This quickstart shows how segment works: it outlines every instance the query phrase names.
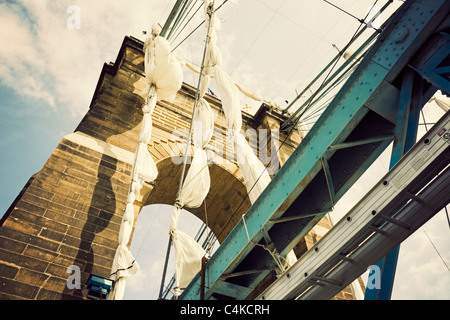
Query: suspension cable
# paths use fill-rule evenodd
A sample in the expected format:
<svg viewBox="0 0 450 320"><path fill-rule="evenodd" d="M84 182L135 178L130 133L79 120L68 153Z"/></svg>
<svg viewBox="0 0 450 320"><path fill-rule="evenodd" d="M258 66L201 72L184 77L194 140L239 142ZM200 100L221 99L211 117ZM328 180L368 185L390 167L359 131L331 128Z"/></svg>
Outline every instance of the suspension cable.
<svg viewBox="0 0 450 320"><path fill-rule="evenodd" d="M184 175L186 170L187 162L187 158L190 146L191 140L191 136L193 129L193 118L195 114L200 96L200 87L203 75L203 71L205 66L206 55L212 28L212 24L210 23L208 28L207 33L204 49L201 68L199 76L197 88L195 101L193 109L189 132L187 138L186 147L183 159L183 164L182 169L179 186L177 194L177 200L180 195L182 188L184 180ZM163 272L161 285L160 290L160 297L161 299L166 274L168 261L170 253L170 250L172 242L172 237L173 236L169 235L169 240L164 269ZM212 11L207 14L212 15Z"/></svg>
<svg viewBox="0 0 450 320"><path fill-rule="evenodd" d="M185 21L189 14L193 8L193 1L198 1L196 0L188 0L185 4L181 9L179 15L175 21L167 38L168 41L173 42L172 40L172 36L176 34L178 31L180 27Z"/></svg>
<svg viewBox="0 0 450 320"><path fill-rule="evenodd" d="M429 236L424 227L422 226L421 228L424 233L433 247L439 257L448 270L449 272L450 270L450 269L446 262L442 256L432 240ZM428 132L427 123L425 117L425 115L422 108L420 111L424 122L426 132ZM447 219L450 228L450 218L448 213L447 206L445 206L444 209Z"/></svg>
<svg viewBox="0 0 450 320"><path fill-rule="evenodd" d="M326 71L328 69L334 64L336 60L339 60L342 55L342 52L345 52L350 46L353 42L357 40L362 33L367 29L367 25L364 25L363 29L357 33L347 45L341 50L323 70L308 84L302 92L297 95L297 96L284 110L285 114L311 87ZM290 117L286 122L292 121L293 117L300 112L301 109L304 108L307 103L306 102L303 106L292 115ZM380 10L380 14L385 11L387 7L392 3L389 0ZM371 11L369 11L365 18L366 20ZM376 0L374 5L372 8L374 7L378 0ZM331 77L332 80L336 75L336 74ZM350 58L347 62L350 63ZM344 63L344 66L348 64ZM360 28L361 26L363 24L360 24ZM340 72L335 72L338 73Z"/></svg>
<svg viewBox="0 0 450 320"><path fill-rule="evenodd" d="M176 35L174 37L171 41L171 42L175 42L175 41L181 34L184 30L189 24L192 20L197 14L199 10L203 7L204 3L202 1L199 7L198 5L198 7L195 11L191 16L187 22L185 23L181 29L182 30L177 30L175 31ZM193 6L190 11L195 7Z"/></svg>
<svg viewBox="0 0 450 320"><path fill-rule="evenodd" d="M176 45L172 51L172 52L174 51L183 43L194 33L206 22L204 21L202 21L199 25L184 38L181 42ZM218 7L216 8L214 12L216 12L220 9L221 9L224 4L228 2L228 0L224 0L222 4Z"/></svg>

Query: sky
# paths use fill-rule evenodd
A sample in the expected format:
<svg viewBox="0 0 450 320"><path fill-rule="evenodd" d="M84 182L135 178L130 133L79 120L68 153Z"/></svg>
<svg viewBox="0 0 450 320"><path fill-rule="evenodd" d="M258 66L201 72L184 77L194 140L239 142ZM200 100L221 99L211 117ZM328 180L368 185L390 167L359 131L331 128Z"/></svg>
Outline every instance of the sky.
<svg viewBox="0 0 450 320"><path fill-rule="evenodd" d="M99 1L77 0L2 0L0 4L0 149L2 156L0 160L0 216L6 211L32 174L38 172L63 137L73 131L88 110L103 64L115 60L124 37L128 35L144 40L143 30L149 30L153 24L164 24L176 0L105 0ZM283 106L294 98L334 56L349 40L359 25L355 19L320 0L230 0L218 12L222 25L218 43L223 55L223 67L236 82ZM444 212L440 212L422 228L402 244L393 295L393 299L450 299L450 273L442 260L450 264L449 226ZM131 249L141 267L140 272L128 281L125 299L156 299L159 288L168 237L168 221L171 211L170 206L150 206L141 211ZM386 172L389 161L388 149L353 189L341 200L333 214L337 220L380 178L380 172ZM205 36L204 26L182 43L174 52L200 66ZM374 0L334 0L334 4L363 19ZM181 220L183 231L196 235L200 222L185 211ZM172 43L174 47L203 20L200 13ZM443 114L433 103L425 107L426 121L433 122ZM197 75L186 70L184 81L196 87ZM403 3L396 0L381 18L382 22ZM243 98L241 103L249 105L246 111L254 112L259 104ZM72 4L79 8L79 20L73 20ZM173 271L169 266L169 278ZM387 1L378 1L382 6Z"/></svg>

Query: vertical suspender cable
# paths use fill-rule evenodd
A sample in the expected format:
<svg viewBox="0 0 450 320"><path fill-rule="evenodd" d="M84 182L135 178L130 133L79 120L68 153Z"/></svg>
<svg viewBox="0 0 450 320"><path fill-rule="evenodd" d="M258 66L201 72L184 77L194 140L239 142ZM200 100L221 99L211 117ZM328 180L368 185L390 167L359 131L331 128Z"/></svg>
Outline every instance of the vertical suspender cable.
<svg viewBox="0 0 450 320"><path fill-rule="evenodd" d="M176 45L172 51L174 51L183 43L205 23L205 21L202 21L199 25L184 38L181 42ZM214 12L216 12L229 0L224 0L222 4L220 6L216 8Z"/></svg>
<svg viewBox="0 0 450 320"><path fill-rule="evenodd" d="M332 66L342 55L341 53L337 54L330 63L312 80L310 84L308 84L306 88L299 94L297 96L284 110L284 112L286 112L298 101L300 97L302 97L305 92L310 89L313 84L324 74L326 70ZM367 29L367 25L366 23L360 32L355 36L352 39L341 51L342 52L343 52L348 49L348 47ZM290 122L296 114L300 112L304 106L303 106L292 115L290 117L286 122ZM388 3L383 6L380 10L380 13L384 12L387 7L391 4L390 0ZM366 17L370 14L370 11L369 13ZM376 31L379 33L379 30ZM333 75L333 77L331 79L335 77Z"/></svg>
<svg viewBox="0 0 450 320"><path fill-rule="evenodd" d="M184 177L186 169L188 152L190 147L192 130L193 130L193 117L197 108L200 94L200 87L202 79L208 45L210 37L211 27L211 22L208 28L206 40L203 55L202 62L196 93L196 97L194 105L190 127L189 132L187 137L185 153L184 154L183 163L179 186L177 194L177 198L178 198L182 189ZM162 278L159 298L161 298L164 285L170 251L172 243L172 239L169 235L169 240L165 263ZM212 13L207 14L213 14Z"/></svg>
<svg viewBox="0 0 450 320"><path fill-rule="evenodd" d="M185 0L177 16L167 37L167 40L170 40L170 38L174 32L183 16L185 12L186 8L187 4L188 6L188 2L189 1ZM190 3L191 0L189 0Z"/></svg>
<svg viewBox="0 0 450 320"><path fill-rule="evenodd" d="M165 37L171 26L180 8L183 2L183 0L177 0L177 2L176 3L172 9L171 13L170 13L168 18L161 31L160 35L163 37Z"/></svg>

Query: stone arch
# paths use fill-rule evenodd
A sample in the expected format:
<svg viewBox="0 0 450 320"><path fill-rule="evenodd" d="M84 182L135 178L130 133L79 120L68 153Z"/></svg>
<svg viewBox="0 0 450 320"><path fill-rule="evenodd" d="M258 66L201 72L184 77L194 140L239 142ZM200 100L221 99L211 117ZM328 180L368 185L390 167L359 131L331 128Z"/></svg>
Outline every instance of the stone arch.
<svg viewBox="0 0 450 320"><path fill-rule="evenodd" d="M104 65L88 111L74 132L64 137L39 172L33 175L0 221L0 236L6 241L0 241L0 276L5 281L0 290L0 297L30 299L84 299L87 295L86 282L91 272L108 278L118 242L118 237L129 190L131 170L141 127L143 99L141 93L145 86L143 43L133 37L126 37L115 62ZM173 205L182 167L168 158L178 157L185 151L183 145L190 125L196 89L185 83L173 101L159 101L152 116L153 123L152 136L148 149L160 170L159 178L154 185L146 184L135 204L136 221L140 209L153 201ZM247 193L238 169L226 145L227 122L221 108L220 100L207 94L207 99L216 116L215 123L215 134L209 147L216 152L217 158L210 166L212 188L206 199L209 225L222 242L251 205L248 199L241 204ZM287 117L279 110L264 104L254 116L243 112L243 129L269 129L277 131L280 125ZM284 162L301 140L295 133L287 137L280 133L280 140L288 138L278 153L280 164ZM69 275L66 271L69 265L78 265L81 270L81 290L67 290L66 282ZM204 208L188 210L205 221ZM172 196L163 192L164 186L173 190ZM267 143L276 138L268 133ZM173 135L178 129L179 135Z"/></svg>
<svg viewBox="0 0 450 320"><path fill-rule="evenodd" d="M240 171L235 164L216 161L209 164L209 168L211 180L211 187L203 205L198 208L184 208L188 211L206 223L205 204L206 202L206 209L208 226L216 236L219 242L222 242L249 208L251 204L247 196L247 191L240 175ZM167 157L157 162L159 174L152 188L147 189L146 194L142 195L144 206L155 204L163 204L174 205L180 181L182 166L182 157ZM186 168L186 173L189 168L189 163Z"/></svg>

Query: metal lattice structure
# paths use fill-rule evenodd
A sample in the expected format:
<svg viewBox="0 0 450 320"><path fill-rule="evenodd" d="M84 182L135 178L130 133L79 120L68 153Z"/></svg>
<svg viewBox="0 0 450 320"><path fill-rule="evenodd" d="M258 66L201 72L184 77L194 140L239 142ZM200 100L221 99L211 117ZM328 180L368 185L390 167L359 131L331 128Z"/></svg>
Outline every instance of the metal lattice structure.
<svg viewBox="0 0 450 320"><path fill-rule="evenodd" d="M450 28L450 2L444 0L422 1L406 1L394 15L347 81L302 142L245 216L245 221L239 222L206 265L205 299L245 299L257 289L262 291L261 283L277 268L272 256L258 244L265 245L281 256L286 256L295 246L352 186L393 141L392 171L382 181L388 181L392 174L401 180L403 169L411 167L421 167L411 181L392 182L399 194L388 194L392 198L384 206L371 209L361 232L367 237L367 232L375 233L381 240L370 248L370 258L358 260L349 256L362 235L352 223L343 228L341 222L321 243L333 236L333 243L343 243L339 250L324 252L323 261L314 256L315 252L309 252L293 267L259 297L281 299L294 298L309 289L303 298L329 298L359 276L372 264L396 246L450 201L450 194L436 196L448 182L448 141L438 135L448 129L448 115L439 122L426 139L433 142L430 146L422 140L407 157L401 158L416 141L419 111L437 90L450 94L449 70L450 66L449 32ZM189 300L201 299L200 274L198 274L179 298ZM417 214L417 206L426 206L426 214L414 223L409 220ZM364 198L384 203L384 193L374 195L370 193ZM392 232L391 227L405 231L401 237L382 237ZM281 294L279 288L286 287L289 282L293 289ZM362 214L357 205L348 215L352 222L355 210ZM340 266L346 265L348 269L335 268L337 258ZM380 223L390 230L373 230L380 227ZM397 211L403 207L402 215L396 218ZM403 166L393 166L398 160ZM427 184L425 191L418 193ZM435 203L431 206L427 205L430 201ZM309 266L304 272L303 266Z"/></svg>

